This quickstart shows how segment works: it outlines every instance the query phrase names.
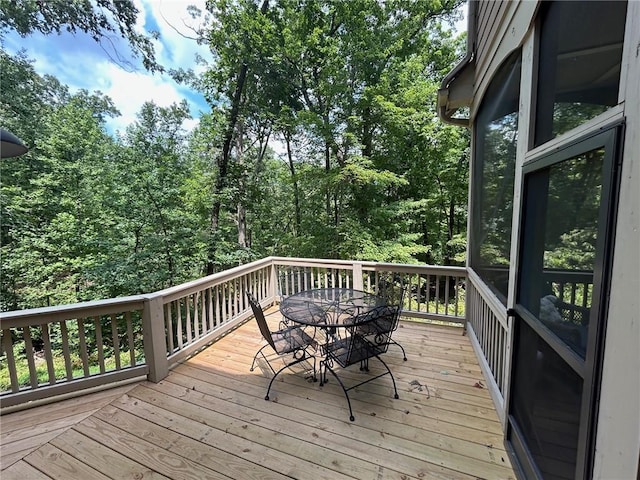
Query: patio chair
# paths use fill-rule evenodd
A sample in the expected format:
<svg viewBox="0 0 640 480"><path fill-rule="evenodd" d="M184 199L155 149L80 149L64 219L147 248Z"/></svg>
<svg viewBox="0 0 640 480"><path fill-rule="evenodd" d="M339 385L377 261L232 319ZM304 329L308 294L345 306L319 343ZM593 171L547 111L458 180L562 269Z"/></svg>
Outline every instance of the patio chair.
<svg viewBox="0 0 640 480"><path fill-rule="evenodd" d="M395 380L388 366L379 355L387 351L393 328L393 321L397 322L399 308L392 306L384 306L375 309L361 316L359 323L352 327L347 328L349 335L331 342L325 346L325 358L320 363L320 386L327 382L326 374L327 370L334 376L342 388L348 403L350 420L355 421L348 391L388 374L392 379L395 400L399 398ZM358 364L361 371L369 372L369 358L377 358L384 367L386 371L374 376L369 377L353 386L347 388L334 369L335 364L343 368ZM382 330L382 325L390 325L388 333L376 329L374 334L368 327L368 323L378 322Z"/></svg>
<svg viewBox="0 0 640 480"><path fill-rule="evenodd" d="M371 331L362 333L366 335L375 334L379 328L390 336L392 332L396 330L398 326L399 317L401 313L406 292L406 286L400 282L396 282L392 275L384 275L380 277L376 291L377 295L385 299L387 305L392 306L398 306L397 317L391 324L387 325L380 322L373 322L366 324L363 328L369 327ZM408 361L404 347L400 343L389 337L388 342L396 345L401 349L403 356L403 360Z"/></svg>
<svg viewBox="0 0 640 480"><path fill-rule="evenodd" d="M269 400L269 393L272 385L276 377L284 370L308 359L313 359L313 381L317 381L316 370L316 360L315 356L307 352L307 348L316 346L315 338L315 328L312 336L303 327L297 326L291 326L275 331L270 331L263 310L253 294L247 291L247 296L256 321L263 337L267 342L255 355L250 370L253 371L255 366L258 355L262 355L267 364L274 374L269 383L265 397L265 400ZM270 346L280 358L287 355L292 355L292 361L286 361L283 367L276 371L273 367L264 353L264 349Z"/></svg>

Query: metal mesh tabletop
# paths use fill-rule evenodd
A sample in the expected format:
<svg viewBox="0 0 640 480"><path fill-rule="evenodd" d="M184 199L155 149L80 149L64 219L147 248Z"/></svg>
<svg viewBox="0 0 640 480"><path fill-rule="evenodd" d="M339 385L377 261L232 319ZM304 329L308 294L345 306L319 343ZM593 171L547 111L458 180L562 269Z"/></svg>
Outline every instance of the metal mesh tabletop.
<svg viewBox="0 0 640 480"><path fill-rule="evenodd" d="M281 313L289 320L296 323L321 327L349 327L362 320L362 315L375 308L385 305L385 300L374 294L350 288L322 288L302 291L284 299L280 305Z"/></svg>

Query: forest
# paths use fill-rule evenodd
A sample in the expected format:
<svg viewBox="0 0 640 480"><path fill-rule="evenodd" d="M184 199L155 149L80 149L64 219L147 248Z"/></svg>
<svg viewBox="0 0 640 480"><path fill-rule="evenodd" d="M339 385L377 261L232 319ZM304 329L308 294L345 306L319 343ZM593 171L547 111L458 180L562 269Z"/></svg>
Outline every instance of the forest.
<svg viewBox="0 0 640 480"><path fill-rule="evenodd" d="M139 110L136 121L116 136L106 130L106 118L120 115L111 99L98 90L73 92L55 77L39 75L25 53L0 52L0 123L30 146L25 156L2 159L0 180L1 250L0 307L3 311L62 304L151 292L270 255L449 265L465 265L469 139L467 130L443 124L436 115L436 96L441 81L463 55L467 40L450 27L459 14L460 0L375 1L283 0L212 0L207 3L209 23L197 34L213 54L214 62L199 76L188 66L171 74L204 95L211 108L189 132L183 127L190 114L185 102L163 108L150 101ZM100 0L94 10L82 9L82 2L47 4L57 12L32 12L39 2L14 3L3 0L0 32L15 31L25 36L34 31L53 34L61 28L79 28L99 39L106 29L124 36L149 70L163 68L156 63L149 42L131 29L137 13L132 3ZM99 8L110 11L104 18Z"/></svg>

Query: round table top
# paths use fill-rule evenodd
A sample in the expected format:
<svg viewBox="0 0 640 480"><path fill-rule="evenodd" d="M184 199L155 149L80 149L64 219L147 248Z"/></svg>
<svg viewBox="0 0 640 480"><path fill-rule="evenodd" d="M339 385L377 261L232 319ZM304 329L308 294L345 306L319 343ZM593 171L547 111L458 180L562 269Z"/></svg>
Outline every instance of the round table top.
<svg viewBox="0 0 640 480"><path fill-rule="evenodd" d="M301 324L322 327L349 327L362 322L362 315L376 308L386 305L385 299L374 294L350 288L321 288L302 291L287 297L280 303L280 311L290 321Z"/></svg>

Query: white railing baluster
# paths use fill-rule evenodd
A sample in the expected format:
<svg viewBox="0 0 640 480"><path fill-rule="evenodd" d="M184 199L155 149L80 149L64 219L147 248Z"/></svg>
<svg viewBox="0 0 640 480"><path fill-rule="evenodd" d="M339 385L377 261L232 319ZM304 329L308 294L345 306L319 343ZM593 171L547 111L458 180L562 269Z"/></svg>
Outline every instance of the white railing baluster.
<svg viewBox="0 0 640 480"><path fill-rule="evenodd" d="M84 320L80 318L78 320L78 331L79 341L80 355L82 363L84 376L87 377L90 375L89 363L84 325Z"/></svg>
<svg viewBox="0 0 640 480"><path fill-rule="evenodd" d="M167 303L164 307L165 311L164 316L165 314L165 327L167 336L168 350L169 354L173 353L174 349L174 342L172 314L172 307L173 303ZM132 346L130 350L133 350ZM132 343L129 344L132 345Z"/></svg>
<svg viewBox="0 0 640 480"><path fill-rule="evenodd" d="M115 314L111 314L110 318L112 333L113 351L114 359L115 359L116 371L121 369L119 337L118 332L118 324L117 319Z"/></svg>
<svg viewBox="0 0 640 480"><path fill-rule="evenodd" d="M175 306L177 314L177 337L178 347L180 350L183 346L183 336L182 313L181 300L175 300Z"/></svg>
<svg viewBox="0 0 640 480"><path fill-rule="evenodd" d="M127 340L129 348L130 362L130 366L132 367L136 365L135 347L134 340L133 325L132 323L131 312L127 311L129 312L125 312L125 319L127 327ZM173 335L171 334L172 330L169 322L167 330L172 346L173 344ZM170 304L166 306L170 309ZM170 316L167 317L170 318Z"/></svg>
<svg viewBox="0 0 640 480"><path fill-rule="evenodd" d="M210 287L207 290L207 298L208 320L208 332L213 331L215 327L214 304L214 289Z"/></svg>
<svg viewBox="0 0 640 480"><path fill-rule="evenodd" d="M73 380L73 372L72 368L70 351L69 346L69 339L67 325L65 320L59 322L60 326L62 341L62 346L63 354L65 365L65 369L67 381Z"/></svg>
<svg viewBox="0 0 640 480"><path fill-rule="evenodd" d="M54 385L56 382L56 378L54 365L53 360L53 355L50 338L49 331L49 324L40 324L42 334L43 346L47 367L49 382L50 385Z"/></svg>
<svg viewBox="0 0 640 480"><path fill-rule="evenodd" d="M215 324L217 326L221 324L222 318L221 304L220 287L219 285L216 285L215 290L215 317L216 321Z"/></svg>
<svg viewBox="0 0 640 480"><path fill-rule="evenodd" d="M3 349L7 358L7 366L9 370L10 381L11 383L11 388L13 392L17 392L19 389L15 359L13 349L13 344L11 336L11 331L8 329L2 329L2 341Z"/></svg>
<svg viewBox="0 0 640 480"><path fill-rule="evenodd" d="M102 333L102 324L100 316L96 316L94 319L96 345L98 357L98 362L101 374L104 374L106 370L105 364L104 353L104 347Z"/></svg>
<svg viewBox="0 0 640 480"><path fill-rule="evenodd" d="M186 340L187 344L191 344L193 337L192 330L191 301L192 295L187 295L184 301L185 311L186 335Z"/></svg>

